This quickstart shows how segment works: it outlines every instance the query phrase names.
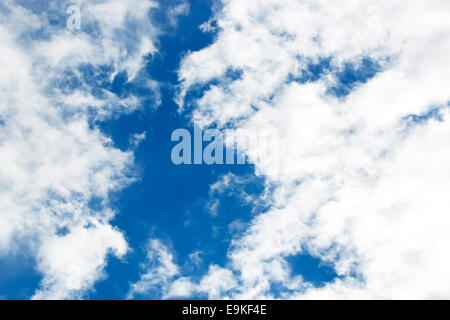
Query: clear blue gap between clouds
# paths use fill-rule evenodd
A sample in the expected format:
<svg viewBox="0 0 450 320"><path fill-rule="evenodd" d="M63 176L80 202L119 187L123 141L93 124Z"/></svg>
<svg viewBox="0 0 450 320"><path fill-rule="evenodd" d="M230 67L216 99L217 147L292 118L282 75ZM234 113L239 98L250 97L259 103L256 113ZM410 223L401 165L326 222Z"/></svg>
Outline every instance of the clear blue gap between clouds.
<svg viewBox="0 0 450 320"><path fill-rule="evenodd" d="M226 226L237 218L250 221L250 207L242 205L239 200L232 197L224 201L218 217L214 218L207 212L209 186L230 171L237 175L253 175L253 168L249 166L176 166L170 160L171 149L175 145L170 140L171 132L178 128L188 128L190 119L179 115L177 106L173 101L178 80L176 72L183 55L190 51L200 50L213 42L213 34L202 33L198 27L210 18L211 12L207 1L192 1L189 16L179 18L178 27L160 38L160 46L158 54L149 59L146 71L148 77L161 83L161 91L162 105L156 110L146 108L114 120L98 124L104 132L112 137L116 145L125 151L129 146L129 137L135 133L147 132L147 138L136 151L136 161L141 174L141 180L117 195L115 200L119 214L113 223L126 233L128 242L134 251L126 257L126 263L111 258L105 272L109 278L98 284L91 298L124 298L129 288L129 283L138 280L140 270L138 265L145 260L145 245L149 236L160 239L172 248L176 258L175 262L186 269L193 278L199 277L205 273L210 263L225 265L226 255L231 237L226 231L216 228ZM121 74L114 81L111 89L118 94L125 95L136 88L126 82L126 75ZM202 251L203 264L193 269L187 256L196 251ZM154 18L164 18L164 6L154 13ZM256 179L255 190L262 192L262 181ZM150 293L143 298L160 298L159 292Z"/></svg>

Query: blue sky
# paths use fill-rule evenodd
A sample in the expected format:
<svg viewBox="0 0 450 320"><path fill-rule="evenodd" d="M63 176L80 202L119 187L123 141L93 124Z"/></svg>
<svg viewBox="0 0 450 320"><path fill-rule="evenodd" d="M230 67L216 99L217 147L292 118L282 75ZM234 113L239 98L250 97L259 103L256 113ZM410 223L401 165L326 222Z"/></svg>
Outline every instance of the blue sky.
<svg viewBox="0 0 450 320"><path fill-rule="evenodd" d="M416 1L412 9L399 12L391 4L346 3L333 12L326 1L318 1L316 11L296 0L254 2L195 0L154 1L134 0L128 3L112 0L55 2L38 0L10 2L0 5L0 39L5 43L0 88L9 93L0 102L0 155L11 170L0 172L1 201L6 212L0 219L0 297L6 299L81 299L362 298L446 297L448 293L430 273L442 274L447 259L433 251L445 246L446 202L439 192L447 187L445 160L449 155L445 146L449 99L441 84L447 80L445 55L450 36L439 44L433 43L437 30L445 30L446 23L432 5L423 7ZM193 132L193 119L201 120L208 128L242 130L249 136L268 129L279 134L280 160L260 159L244 165L176 165L171 161L172 131L183 127ZM403 27L400 21L414 20L420 12L436 21L436 28L427 25L421 32ZM80 8L81 29L71 30L66 26L69 4ZM431 210L433 223L422 217ZM429 44L419 48L416 37ZM416 282L424 284L416 290L409 289ZM426 54L441 64L429 63ZM71 288L73 277L79 285Z"/></svg>

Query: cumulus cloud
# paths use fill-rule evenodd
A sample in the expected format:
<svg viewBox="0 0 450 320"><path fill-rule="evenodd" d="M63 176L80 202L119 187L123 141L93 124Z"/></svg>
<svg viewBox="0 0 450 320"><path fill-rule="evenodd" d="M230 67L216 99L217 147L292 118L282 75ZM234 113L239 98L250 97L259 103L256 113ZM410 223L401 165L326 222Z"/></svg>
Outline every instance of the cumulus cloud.
<svg viewBox="0 0 450 320"><path fill-rule="evenodd" d="M450 206L444 191L450 189L448 136L450 123L448 105L450 94L446 86L450 81L450 20L450 4L444 0L383 1L273 0L224 0L213 21L217 26L216 41L208 47L184 58L179 74L182 84L178 101L182 107L185 94L196 84L209 84L209 88L197 102L192 117L222 129L233 127L251 133L272 128L280 133L280 156L275 163L269 159L254 159L257 174L266 177L268 184L275 186L272 207L255 218L243 236L232 243L226 270L234 275L234 286L223 297L230 295L236 298L442 298L449 297L448 256L448 213ZM339 277L322 287L316 287L292 272L286 258L304 253L312 255L333 266ZM345 94L334 89L342 82L351 82L342 75L350 65L356 76ZM364 61L371 61L373 74L369 76L363 74ZM203 286L214 298L219 294L210 287ZM191 284L184 280L175 286L177 292L183 282L189 289ZM229 71L238 71L239 76L230 78ZM202 279L211 280L211 272ZM272 291L274 283L279 290Z"/></svg>
<svg viewBox="0 0 450 320"><path fill-rule="evenodd" d="M103 270L109 253L121 258L129 249L123 233L110 224L116 213L109 206L109 195L134 182L132 151L122 151L114 147L113 141L92 125L91 121L134 110L140 106L139 98L132 95L119 96L101 86L98 79L109 84L118 73L125 72L129 81L136 79L146 55L154 53L157 33L149 21L148 13L156 3L144 0L122 1L12 1L6 0L0 6L0 40L2 44L0 56L0 157L2 164L0 171L1 204L0 225L0 256L28 246L35 256L38 271L43 275L41 286L33 297L37 299L66 299L83 297L104 274ZM80 7L80 30L69 30L66 26L66 10L71 4ZM142 140L144 136L136 136L136 140Z"/></svg>

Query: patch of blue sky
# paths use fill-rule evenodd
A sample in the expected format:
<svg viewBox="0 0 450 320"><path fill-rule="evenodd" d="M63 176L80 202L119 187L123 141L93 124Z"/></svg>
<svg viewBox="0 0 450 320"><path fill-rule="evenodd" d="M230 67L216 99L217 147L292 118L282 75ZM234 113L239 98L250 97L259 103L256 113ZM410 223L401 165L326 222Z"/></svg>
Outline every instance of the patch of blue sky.
<svg viewBox="0 0 450 320"><path fill-rule="evenodd" d="M309 82L314 82L320 79L324 75L332 71L331 60L333 60L329 57L326 58L319 58L317 62L310 60L306 62L306 67L300 74L294 73L289 76L288 82L295 82L303 84ZM302 60L302 57L297 57L298 60Z"/></svg>
<svg viewBox="0 0 450 320"><path fill-rule="evenodd" d="M433 107L421 114L412 114L405 117L404 118L405 121L411 125L421 124L426 122L432 119L438 121L443 121L441 111L443 107Z"/></svg>
<svg viewBox="0 0 450 320"><path fill-rule="evenodd" d="M300 254L292 256L286 258L286 261L290 264L292 275L301 275L304 281L312 284L316 287L323 287L326 283L331 282L337 278L338 276L334 268L329 264L324 263L320 258L314 257L308 254Z"/></svg>
<svg viewBox="0 0 450 320"><path fill-rule="evenodd" d="M329 87L327 93L341 98L346 96L357 86L365 83L372 78L378 73L382 71L389 58L384 59L381 61L376 60L369 57L362 57L357 63L353 62L345 62L339 69L332 65L332 57L325 57L317 59L319 61L307 61L306 68L302 70L301 75L291 74L287 82L293 82L304 83L317 81L322 77L328 74L334 74L336 81L336 83Z"/></svg>
<svg viewBox="0 0 450 320"><path fill-rule="evenodd" d="M347 95L357 86L365 83L372 78L379 72L383 69L382 63L370 58L366 57L361 59L360 63L345 63L342 69L337 72L337 83L333 86L328 89L329 93L333 94L338 97L344 97Z"/></svg>
<svg viewBox="0 0 450 320"><path fill-rule="evenodd" d="M34 293L41 279L41 275L35 271L35 262L31 254L27 251L17 251L19 252L11 256L11 254L1 259L0 260L0 297L11 300L22 300L29 299ZM21 244L15 243L18 247Z"/></svg>

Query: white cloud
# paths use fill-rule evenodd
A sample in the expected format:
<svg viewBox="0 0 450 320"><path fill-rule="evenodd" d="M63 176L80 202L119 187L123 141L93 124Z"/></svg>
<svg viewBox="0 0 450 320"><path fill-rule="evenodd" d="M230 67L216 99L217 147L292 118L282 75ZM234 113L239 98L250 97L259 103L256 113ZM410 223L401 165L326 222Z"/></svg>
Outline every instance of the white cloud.
<svg viewBox="0 0 450 320"><path fill-rule="evenodd" d="M169 248L162 244L160 240L154 239L150 239L147 246L147 259L144 265L144 273L140 276L140 280L130 286L130 290L128 294L128 298L131 299L138 294L147 294L153 290L159 291L164 290L168 285L180 272L179 267L174 262L174 257Z"/></svg>
<svg viewBox="0 0 450 320"><path fill-rule="evenodd" d="M82 297L84 292L92 288L96 281L103 276L103 269L106 263L105 258L110 251L118 256L123 256L129 248L120 231L113 228L109 225L104 225L101 224L88 228L81 226L72 229L70 233L64 236L56 237L52 236L44 240L39 252L40 257L39 268L46 271L48 275L42 283L42 289L37 292L34 297L36 299L57 299L66 296L75 295L76 299Z"/></svg>
<svg viewBox="0 0 450 320"><path fill-rule="evenodd" d="M219 29L215 42L206 49L187 55L178 74L183 81L180 100L192 85L218 79L220 83L212 86L198 101L193 116L208 124L214 122L220 127L232 126L251 133L270 128L279 129L282 150L279 164L264 158L256 162L256 173L266 176L269 184L276 187L273 196L275 202L271 209L255 218L244 235L232 244L227 271L235 273L234 289L226 288L236 298L253 298L272 297L271 284L279 284L281 298L448 298L450 279L446 272L450 260L446 250L450 242L447 234L449 203L444 190L450 190L448 133L450 121L448 109L450 94L446 86L450 81L450 19L450 4L443 0L386 1L274 0L250 1L226 0L216 18ZM340 279L323 287L315 287L292 274L285 257L307 253L333 265ZM337 74L348 62L358 67L364 57L381 65L379 73L365 83L358 83L348 96L338 98L326 92L337 80ZM329 58L331 67L315 82L288 82L291 77L301 78L309 74L308 65ZM435 107L441 107L442 122L430 119L419 125L405 118L412 114L423 114ZM242 70L240 79L224 80L227 70ZM209 287L209 292L216 297L217 293Z"/></svg>
<svg viewBox="0 0 450 320"><path fill-rule="evenodd" d="M214 265L210 266L207 274L199 281L195 281L188 277L183 276L184 273L188 272L201 263L200 252L198 251L189 255L189 259L184 268L180 267L175 261L173 251L159 240L150 238L146 247L146 255L147 259L143 265L143 272L137 282L131 284L128 296L130 300L138 295L149 296L153 296L164 299L181 298L189 297L194 294L206 296L210 299L217 299L226 296L227 292L236 287L236 281L231 271L227 269Z"/></svg>
<svg viewBox="0 0 450 320"><path fill-rule="evenodd" d="M177 298L190 297L195 291L195 286L192 282L190 278L186 278L182 277L177 279L171 283L169 292L164 296L167 299L173 298Z"/></svg>
<svg viewBox="0 0 450 320"><path fill-rule="evenodd" d="M121 98L106 90L95 97L92 92L96 85L83 80L78 67L89 64L96 73L101 66L111 66L109 77L126 70L130 82L139 72L144 56L155 51L154 41L157 34L146 15L155 3L144 0L129 1L69 1L81 8L82 30L75 32L66 29L65 23L56 26L48 20L52 12L65 20L68 1L52 2L36 7L30 2L3 1L0 16L0 94L0 183L2 212L0 216L0 256L21 249L22 245L28 246L35 256L37 268L43 277L40 287L34 295L36 299L59 299L82 298L104 274L103 270L109 253L121 258L128 249L123 233L110 224L116 213L109 207L109 195L134 181L132 151L122 151L114 147L113 142L97 129L90 126L89 109L95 110L93 117L104 118L136 109L140 104L136 97L130 96ZM62 89L68 71L82 84L76 89ZM134 26L133 37L126 36L131 20Z"/></svg>
<svg viewBox="0 0 450 320"><path fill-rule="evenodd" d="M236 280L233 274L230 270L220 267L216 265L211 265L207 274L203 277L198 285L197 291L201 293L207 293L209 299L218 299L225 296L225 298L228 291L236 287Z"/></svg>
<svg viewBox="0 0 450 320"><path fill-rule="evenodd" d="M134 79L142 65L144 56L156 52L155 43L157 39L158 31L151 23L148 15L150 9L157 6L156 2L148 0L135 0L129 1L111 0L91 1L80 0L60 3L60 7L64 8L64 4L80 6L81 31L93 29L91 32L73 32L65 28L51 35L50 40L35 41L33 45L36 53L54 68L60 67L77 66L83 63L98 65L105 64L114 66L115 72L111 73L111 77L122 71L127 71L129 80Z"/></svg>
<svg viewBox="0 0 450 320"><path fill-rule="evenodd" d="M229 270L216 265L211 265L207 273L201 280L196 282L188 277L179 277L172 281L167 283L163 291L163 299L184 298L188 298L193 295L201 296L205 296L209 299L231 299L230 291L236 288L237 282L232 272Z"/></svg>

